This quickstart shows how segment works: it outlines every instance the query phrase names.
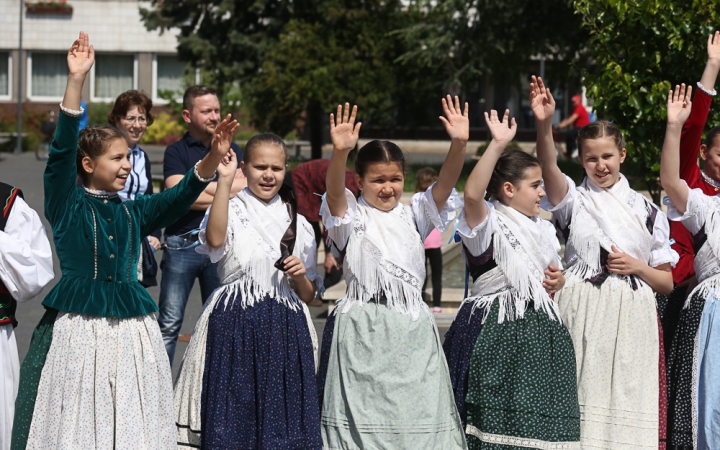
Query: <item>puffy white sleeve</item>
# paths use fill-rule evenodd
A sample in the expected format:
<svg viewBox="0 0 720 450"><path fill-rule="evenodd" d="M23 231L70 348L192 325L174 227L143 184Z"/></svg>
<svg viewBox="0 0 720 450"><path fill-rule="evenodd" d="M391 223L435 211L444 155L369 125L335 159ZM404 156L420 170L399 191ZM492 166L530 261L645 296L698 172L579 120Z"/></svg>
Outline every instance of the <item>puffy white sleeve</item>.
<svg viewBox="0 0 720 450"><path fill-rule="evenodd" d="M670 201L669 197L664 197L663 202L668 208L668 219L675 221L680 221L694 236L701 230L705 223L710 205L706 205L706 201L714 201L714 197L712 198L705 195L701 190L697 189L689 189L687 203L685 209L685 213L681 214L674 204ZM687 185L683 179L683 183Z"/></svg>
<svg viewBox="0 0 720 450"><path fill-rule="evenodd" d="M565 176L566 182L568 187L568 191L562 201L556 205L552 205L547 196L543 197L541 201L541 208L552 213L555 224L560 228L564 229L568 227L571 221L574 204L578 193L574 181L566 175Z"/></svg>
<svg viewBox="0 0 720 450"><path fill-rule="evenodd" d="M451 193L442 210L438 211L437 206L432 195L432 190L435 184L434 182L425 192L420 192L413 195L411 202L417 228L423 241L424 241L434 228L442 232L448 228L464 205L463 199L454 188Z"/></svg>
<svg viewBox="0 0 720 450"><path fill-rule="evenodd" d="M679 260L679 256L677 252L670 247L670 230L667 216L658 207L653 229L653 244L648 265L652 267L657 267L663 264L669 263L674 267Z"/></svg>
<svg viewBox="0 0 720 450"><path fill-rule="evenodd" d="M314 231L311 226L305 218L304 216L298 215L298 232L303 232L303 247L301 250L300 258L306 269L306 276L315 287L316 291L320 291L324 286L324 282L323 277L317 271L317 250Z"/></svg>
<svg viewBox="0 0 720 450"><path fill-rule="evenodd" d="M228 212L228 218L225 245L215 248L210 246L207 241L206 234L206 229L210 213L212 206L207 209L200 226L201 230L198 235L198 238L200 245L195 248L195 252L209 256L212 263L215 263L219 261L232 250L234 235L234 229L232 225L233 221L231 211L232 213L232 209L229 205Z"/></svg>
<svg viewBox="0 0 720 450"><path fill-rule="evenodd" d="M350 236L353 230L353 222L358 212L358 206L357 201L353 193L346 188L345 190L347 201L347 208L343 217L333 216L327 203L325 195L324 194L320 212L324 226L328 233L328 237L331 239L338 251L344 250L348 242Z"/></svg>
<svg viewBox="0 0 720 450"><path fill-rule="evenodd" d="M36 296L54 277L52 254L51 247L44 227L38 215L22 198L17 197L12 208L4 231L0 231L0 279L14 298L20 302L28 300Z"/></svg>
<svg viewBox="0 0 720 450"><path fill-rule="evenodd" d="M492 242L493 235L498 228L497 221L497 213L492 203L486 201L487 215L485 219L479 224L472 228L469 227L464 214L460 217L458 228L458 232L464 245L468 249L472 256L478 256L484 253L489 247Z"/></svg>

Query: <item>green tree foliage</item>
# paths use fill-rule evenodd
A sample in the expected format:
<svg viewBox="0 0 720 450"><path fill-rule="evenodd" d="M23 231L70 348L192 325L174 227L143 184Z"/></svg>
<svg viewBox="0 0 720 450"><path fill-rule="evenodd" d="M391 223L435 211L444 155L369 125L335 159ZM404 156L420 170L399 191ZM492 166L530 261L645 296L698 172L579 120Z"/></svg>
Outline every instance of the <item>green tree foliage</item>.
<svg viewBox="0 0 720 450"><path fill-rule="evenodd" d="M715 30L720 22L720 6L715 0L576 0L575 7L581 15L584 27L591 33L588 45L595 63L586 67L584 84L588 87L588 95L594 98L598 117L614 120L623 130L633 174L643 177L655 203L660 202L660 188L658 178L661 149L665 131L667 93L673 85L682 83L693 84L700 79L707 56L707 36ZM717 111L712 111L708 122L717 124L720 117Z"/></svg>
<svg viewBox="0 0 720 450"><path fill-rule="evenodd" d="M422 20L399 32L411 47L402 57L400 61L417 61L425 67L444 67L446 81L471 86L479 82L481 75L492 74L497 81L508 77L519 80L519 74L526 73L530 59L542 55L548 59L565 61L568 69L571 62L582 55L587 35L580 25L579 17L575 13L571 0L550 0L539 2L530 2L523 0L418 0L413 7L423 16Z"/></svg>

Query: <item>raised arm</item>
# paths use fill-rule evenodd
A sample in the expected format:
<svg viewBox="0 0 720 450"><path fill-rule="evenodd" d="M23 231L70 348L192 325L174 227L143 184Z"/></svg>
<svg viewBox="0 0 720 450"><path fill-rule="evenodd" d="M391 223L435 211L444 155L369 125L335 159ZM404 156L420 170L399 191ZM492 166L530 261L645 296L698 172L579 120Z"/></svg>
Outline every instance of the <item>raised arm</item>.
<svg viewBox="0 0 720 450"><path fill-rule="evenodd" d="M330 130L333 147L333 151L328 168L326 178L326 200L332 216L344 217L347 207L347 200L345 192L345 179L347 160L349 154L355 147L359 138L359 133L362 123L355 124L357 110L357 106L353 106L351 113L349 103L345 103L344 107L338 104L337 115L330 114Z"/></svg>
<svg viewBox="0 0 720 450"><path fill-rule="evenodd" d="M237 157L230 147L229 142L220 142L213 139L213 146L227 144L227 150L228 156L218 167L218 179L217 186L210 211L206 228L206 237L208 245L212 248L219 248L225 244L227 236L228 215L229 201L231 197L231 189L238 163Z"/></svg>
<svg viewBox="0 0 720 450"><path fill-rule="evenodd" d="M489 116L485 111L485 121L492 135L492 139L483 155L474 168L467 181L464 196L464 212L468 226L473 228L484 221L487 216L487 206L484 199L484 195L496 164L501 154L514 137L517 129L517 125L514 118L508 122L509 110L505 111L501 122L498 118L497 111L492 110Z"/></svg>
<svg viewBox="0 0 720 450"><path fill-rule="evenodd" d="M567 182L564 175L557 165L557 157L552 134L552 119L555 109L555 101L549 89L544 84L541 78L533 76L530 88L530 100L531 108L537 122L537 156L541 164L546 193L551 204L555 206L560 203L567 193L568 189Z"/></svg>
<svg viewBox="0 0 720 450"><path fill-rule="evenodd" d="M432 193L438 211L442 210L453 189L459 178L464 163L469 133L468 104L466 102L462 112L459 98L455 95L454 104L449 94L446 99L442 99L443 110L445 117L440 116L441 121L445 127L446 131L451 139L451 145L438 177L436 184L433 188Z"/></svg>
<svg viewBox="0 0 720 450"><path fill-rule="evenodd" d="M680 158L679 154L681 130L690 113L692 107L691 98L692 87L687 87L683 84L675 87L674 93L671 89L668 95L666 134L662 150L660 173L661 183L663 188L678 211L684 215L689 193L688 185L680 178Z"/></svg>

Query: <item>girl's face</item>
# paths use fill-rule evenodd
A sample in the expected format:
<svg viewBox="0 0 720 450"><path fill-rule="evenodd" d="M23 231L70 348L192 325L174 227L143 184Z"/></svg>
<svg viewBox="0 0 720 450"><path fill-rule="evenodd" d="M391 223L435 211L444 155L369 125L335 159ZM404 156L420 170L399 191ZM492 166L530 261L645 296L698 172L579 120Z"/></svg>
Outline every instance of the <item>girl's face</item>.
<svg viewBox="0 0 720 450"><path fill-rule="evenodd" d="M263 145L253 150L249 162L241 162L241 168L247 180L248 189L257 197L266 203L273 199L282 185L285 176L286 168L286 155L282 148L276 145Z"/></svg>
<svg viewBox="0 0 720 450"><path fill-rule="evenodd" d="M123 190L127 181L127 177L132 167L129 159L130 153L126 144L125 140L117 138L107 143L105 152L93 160L90 156L82 159L82 167L86 174L85 179L85 183L86 187L96 190L102 190L110 192L115 192Z"/></svg>
<svg viewBox="0 0 720 450"><path fill-rule="evenodd" d="M143 136L147 128L147 118L143 109L138 106L132 106L126 113L125 117L122 117L115 125L123 134L127 143L128 148L133 148L140 140Z"/></svg>
<svg viewBox="0 0 720 450"><path fill-rule="evenodd" d="M598 139L587 140L582 143L581 163L587 175L593 183L602 188L610 188L619 180L620 174L620 166L624 161L626 157L626 149L618 149L612 139L608 137L603 137Z"/></svg>
<svg viewBox="0 0 720 450"><path fill-rule="evenodd" d="M504 197L502 200L506 205L515 209L525 215L529 217L537 216L540 212L540 201L546 194L542 186L542 171L540 167L536 166L530 166L525 171L525 178L515 185L509 182L504 182L502 192Z"/></svg>
<svg viewBox="0 0 720 450"><path fill-rule="evenodd" d="M364 197L369 204L382 211L389 211L393 209L399 201L402 195L404 186L404 175L401 163L397 162L388 162L368 164L363 178L356 174L356 183L362 192Z"/></svg>

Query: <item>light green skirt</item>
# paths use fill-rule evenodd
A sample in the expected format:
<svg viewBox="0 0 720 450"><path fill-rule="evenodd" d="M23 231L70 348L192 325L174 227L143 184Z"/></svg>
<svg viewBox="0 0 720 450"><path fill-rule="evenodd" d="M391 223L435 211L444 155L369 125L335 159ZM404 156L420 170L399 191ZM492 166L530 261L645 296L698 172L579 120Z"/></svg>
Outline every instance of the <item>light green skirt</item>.
<svg viewBox="0 0 720 450"><path fill-rule="evenodd" d="M454 401L447 365L434 319L423 311L417 320L388 309L384 304L369 303L337 314L328 367L322 411L322 433L324 448L329 449L463 449L467 448L464 433Z"/></svg>

